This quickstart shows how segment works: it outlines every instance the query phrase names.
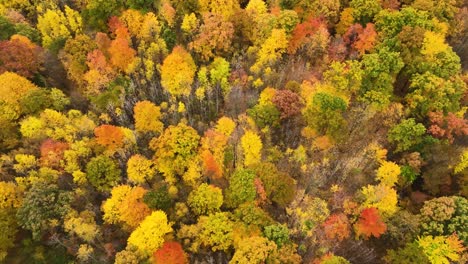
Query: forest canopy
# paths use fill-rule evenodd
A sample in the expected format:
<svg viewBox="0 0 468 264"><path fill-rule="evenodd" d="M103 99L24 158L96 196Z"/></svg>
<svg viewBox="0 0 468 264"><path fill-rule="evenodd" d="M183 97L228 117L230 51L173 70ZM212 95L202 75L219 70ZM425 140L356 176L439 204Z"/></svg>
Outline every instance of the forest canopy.
<svg viewBox="0 0 468 264"><path fill-rule="evenodd" d="M0 263L86 263L147 264L226 263L252 264L409 263L468 263L468 48L468 4L461 0L30 0L0 0Z"/></svg>

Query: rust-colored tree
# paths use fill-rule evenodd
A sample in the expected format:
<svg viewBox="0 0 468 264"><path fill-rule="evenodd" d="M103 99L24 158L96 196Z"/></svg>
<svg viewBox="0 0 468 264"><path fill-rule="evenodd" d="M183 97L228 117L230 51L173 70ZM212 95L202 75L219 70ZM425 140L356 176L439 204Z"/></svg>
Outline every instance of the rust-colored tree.
<svg viewBox="0 0 468 264"><path fill-rule="evenodd" d="M200 28L198 35L195 37L194 41L190 43L189 47L194 51L200 55L203 60L207 61L213 57L223 55L223 53L228 52L231 47L231 43L233 36L234 32L234 28L231 22L226 21L222 16L210 13L204 13L203 16L203 23Z"/></svg>
<svg viewBox="0 0 468 264"><path fill-rule="evenodd" d="M181 245L177 242L171 241L166 241L161 248L154 252L153 259L153 263L156 264L184 264L188 263L188 260L186 254L183 249Z"/></svg>
<svg viewBox="0 0 468 264"><path fill-rule="evenodd" d="M432 134L434 137L447 139L450 143L454 142L456 136L460 137L468 134L468 120L458 117L454 114L449 112L446 116L441 112L431 112L428 114L432 124L427 131Z"/></svg>
<svg viewBox="0 0 468 264"><path fill-rule="evenodd" d="M272 99L273 104L280 110L281 114L281 119L284 119L292 117L297 115L300 114L301 109L303 105L301 101L301 99L299 95L289 90L280 90L278 91L277 91Z"/></svg>
<svg viewBox="0 0 468 264"><path fill-rule="evenodd" d="M40 161L43 166L55 168L59 167L60 163L60 162L63 158L64 151L68 149L68 144L63 142L55 141L51 139L46 139L41 145L40 149L41 157Z"/></svg>
<svg viewBox="0 0 468 264"><path fill-rule="evenodd" d="M325 234L328 239L342 241L350 236L350 226L349 221L346 215L341 213L339 214L334 214L329 217L323 224Z"/></svg>
<svg viewBox="0 0 468 264"><path fill-rule="evenodd" d="M8 41L0 41L0 74L7 71L14 72L25 77L31 78L38 72L40 67L43 62L42 49L33 43L27 38L23 36L15 35Z"/></svg>

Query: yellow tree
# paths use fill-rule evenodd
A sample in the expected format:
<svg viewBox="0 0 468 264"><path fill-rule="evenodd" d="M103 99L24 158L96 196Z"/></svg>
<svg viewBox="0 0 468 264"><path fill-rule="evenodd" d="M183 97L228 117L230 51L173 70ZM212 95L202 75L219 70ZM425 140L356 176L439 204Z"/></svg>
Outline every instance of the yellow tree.
<svg viewBox="0 0 468 264"><path fill-rule="evenodd" d="M197 155L197 150L199 143L200 136L197 133L193 128L182 123L180 123L176 126L169 126L160 137L152 139L150 143L150 148L155 151L154 159L155 159L158 170L163 173L167 182L172 183L176 182L175 175L183 175L186 170Z"/></svg>
<svg viewBox="0 0 468 264"><path fill-rule="evenodd" d="M77 236L88 243L93 242L96 237L99 233L99 228L94 219L95 215L92 211L85 210L78 214L76 211L72 211L65 217L64 226L66 232Z"/></svg>
<svg viewBox="0 0 468 264"><path fill-rule="evenodd" d="M239 2L238 0L198 0L198 3L200 7L200 11L203 13L204 12L210 12L215 14L222 15L226 20L228 19L240 9Z"/></svg>
<svg viewBox="0 0 468 264"><path fill-rule="evenodd" d="M397 194L395 190L389 186L382 183L378 185L369 185L362 188L361 192L365 199L361 206L368 208L373 207L377 208L383 217L388 217L392 215L397 212L398 208L397 204L398 200Z"/></svg>
<svg viewBox="0 0 468 264"><path fill-rule="evenodd" d="M163 129L163 124L160 120L161 116L160 107L156 106L156 105L149 101L139 101L134 107L134 111L135 127L136 131L143 132L156 132L160 133Z"/></svg>
<svg viewBox="0 0 468 264"><path fill-rule="evenodd" d="M134 230L142 220L152 212L147 205L143 202L143 197L147 191L141 187L131 187L127 185L122 185L113 188L111 192L111 197L104 202L102 206L102 210L104 213L103 218L104 222L111 224L122 224L125 229Z"/></svg>
<svg viewBox="0 0 468 264"><path fill-rule="evenodd" d="M146 183L144 182L153 178L156 172L156 168L154 162L148 159L143 156L137 154L132 156L127 163L127 174L130 181L139 184Z"/></svg>
<svg viewBox="0 0 468 264"><path fill-rule="evenodd" d="M12 72L5 72L0 75L0 104L3 102L12 109L11 116L13 120L17 118L20 113L20 100L26 96L31 92L38 90L38 87L25 78ZM2 113L3 116L6 113Z"/></svg>
<svg viewBox="0 0 468 264"><path fill-rule="evenodd" d="M247 166L255 164L260 162L261 160L261 152L263 145L261 139L257 134L252 131L246 131L244 135L242 136L241 141L241 145L243 150L244 156L244 165Z"/></svg>
<svg viewBox="0 0 468 264"><path fill-rule="evenodd" d="M128 239L128 245L135 247L139 253L143 256L149 257L154 252L162 246L164 242L164 236L168 233L172 232L173 230L171 226L172 224L168 222L166 214L162 211L154 211L153 213L144 219L135 231L133 231Z"/></svg>
<svg viewBox="0 0 468 264"><path fill-rule="evenodd" d="M265 263L270 255L278 249L275 243L271 241L266 238L259 236L253 236L242 240L239 246L236 250L234 255L230 263L246 264L249 263Z"/></svg>
<svg viewBox="0 0 468 264"><path fill-rule="evenodd" d="M180 46L176 46L173 50L171 54L167 56L163 63L161 67L161 83L164 88L174 97L188 96L191 91L191 85L192 85L196 70L196 66L190 54L186 51Z"/></svg>
<svg viewBox="0 0 468 264"><path fill-rule="evenodd" d="M257 73L255 74L260 74L263 69L273 66L281 57L285 53L288 46L288 38L286 33L284 29L273 29L271 34L269 38L265 41L258 52L256 61L254 65L250 68L252 72Z"/></svg>
<svg viewBox="0 0 468 264"><path fill-rule="evenodd" d="M15 183L11 182L6 182L0 181L0 231L1 229L0 238L0 262L4 260L7 254L8 250L14 246L17 230L17 224L15 215L18 208L22 205L23 195L22 191Z"/></svg>
<svg viewBox="0 0 468 264"><path fill-rule="evenodd" d="M401 172L400 168L396 163L387 161L384 161L378 169L376 175L376 179L380 181L382 183L386 185L391 187L395 185L395 184L398 180L398 176L399 176Z"/></svg>
<svg viewBox="0 0 468 264"><path fill-rule="evenodd" d="M47 48L51 48L59 42L62 42L78 33L81 33L82 29L82 19L79 13L65 5L65 13L59 10L53 10L49 9L42 15L38 17L38 21L37 28L40 32L42 36L42 40L43 46Z"/></svg>

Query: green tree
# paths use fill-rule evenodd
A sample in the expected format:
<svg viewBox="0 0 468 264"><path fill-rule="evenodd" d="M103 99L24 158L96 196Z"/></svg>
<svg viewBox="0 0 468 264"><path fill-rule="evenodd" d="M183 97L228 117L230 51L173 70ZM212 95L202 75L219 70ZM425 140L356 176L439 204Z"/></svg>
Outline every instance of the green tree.
<svg viewBox="0 0 468 264"><path fill-rule="evenodd" d="M167 188L168 187L164 185L164 186L158 188L154 190L149 191L144 195L143 200L148 206L150 209L155 210L162 210L166 212L172 207L173 202L169 195Z"/></svg>
<svg viewBox="0 0 468 264"><path fill-rule="evenodd" d="M22 205L18 210L16 216L21 227L32 232L33 239L40 240L42 236L46 231L55 226L62 221L64 216L70 211L70 203L72 200L70 193L60 190L57 185L40 182L36 182L29 191L26 192Z"/></svg>
<svg viewBox="0 0 468 264"><path fill-rule="evenodd" d="M353 10L353 15L354 19L364 25L372 21L375 15L379 13L382 9L380 1L366 0L351 0L349 4L350 4L350 6Z"/></svg>
<svg viewBox="0 0 468 264"><path fill-rule="evenodd" d="M104 155L100 155L90 160L86 166L87 179L97 190L106 192L111 190L112 187L117 185L120 180L121 176L121 171L116 162L110 158Z"/></svg>
<svg viewBox="0 0 468 264"><path fill-rule="evenodd" d="M223 203L223 199L222 190L217 187L204 183L200 185L194 190L189 194L187 202L190 207L195 214L200 215L206 215L214 213L218 211Z"/></svg>
<svg viewBox="0 0 468 264"><path fill-rule="evenodd" d="M341 128L345 125L345 121L342 115L346 111L347 105L345 101L341 97L335 96L331 94L323 92L318 93L314 94L312 99L307 105L304 113L304 117L307 122L312 128L316 129L319 133L333 136L337 136Z"/></svg>
<svg viewBox="0 0 468 264"><path fill-rule="evenodd" d="M426 134L426 129L422 123L416 123L415 118L410 118L401 121L400 123L391 128L388 134L388 140L391 142L396 144L396 152L400 152L409 150L418 145L424 142L424 138L422 137Z"/></svg>
<svg viewBox="0 0 468 264"><path fill-rule="evenodd" d="M413 76L411 80L410 91L405 98L408 103L409 108L410 108L416 117L423 118L430 112L436 112L440 111L445 113L458 111L460 107L460 100L463 94L466 90L466 84L462 82L459 78L455 77L450 80L445 80L428 72L421 75L417 74Z"/></svg>
<svg viewBox="0 0 468 264"><path fill-rule="evenodd" d="M241 204L247 202L253 201L256 197L256 190L254 182L255 174L254 172L248 169L238 168L229 178L229 186L226 192L226 203L231 207L236 208Z"/></svg>

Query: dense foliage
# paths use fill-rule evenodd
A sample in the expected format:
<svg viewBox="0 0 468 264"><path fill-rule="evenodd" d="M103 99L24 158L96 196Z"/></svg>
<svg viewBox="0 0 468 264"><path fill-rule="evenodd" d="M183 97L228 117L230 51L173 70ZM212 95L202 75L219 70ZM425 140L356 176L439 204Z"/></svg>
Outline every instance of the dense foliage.
<svg viewBox="0 0 468 264"><path fill-rule="evenodd" d="M0 0L0 263L106 263L131 264L238 263L242 264L409 263L468 263L468 183L468 56L466 45L468 8L466 1L454 0L33 0Z"/></svg>

